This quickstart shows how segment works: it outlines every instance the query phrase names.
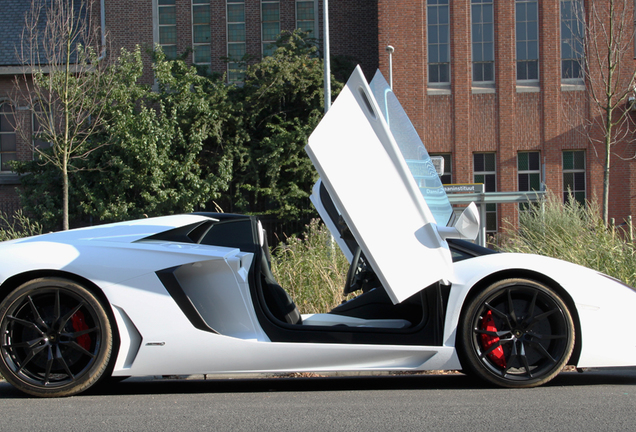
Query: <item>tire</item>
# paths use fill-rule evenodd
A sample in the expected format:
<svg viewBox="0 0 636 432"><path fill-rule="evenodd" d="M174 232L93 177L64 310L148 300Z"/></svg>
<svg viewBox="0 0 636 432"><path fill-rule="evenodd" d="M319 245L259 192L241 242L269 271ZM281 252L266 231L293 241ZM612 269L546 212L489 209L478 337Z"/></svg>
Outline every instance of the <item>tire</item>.
<svg viewBox="0 0 636 432"><path fill-rule="evenodd" d="M553 379L567 363L573 350L575 337L573 321L565 303L552 289L536 281L525 279L506 279L493 284L473 298L467 306L460 320L458 328L458 355L465 371L501 387L522 388L539 386Z"/></svg>
<svg viewBox="0 0 636 432"><path fill-rule="evenodd" d="M74 282L58 278L39 278L25 283L14 290L0 304L0 371L6 380L20 390L30 395L42 397L62 397L77 394L87 389L97 382L107 369L113 348L113 337L111 324L102 304L90 291Z"/></svg>

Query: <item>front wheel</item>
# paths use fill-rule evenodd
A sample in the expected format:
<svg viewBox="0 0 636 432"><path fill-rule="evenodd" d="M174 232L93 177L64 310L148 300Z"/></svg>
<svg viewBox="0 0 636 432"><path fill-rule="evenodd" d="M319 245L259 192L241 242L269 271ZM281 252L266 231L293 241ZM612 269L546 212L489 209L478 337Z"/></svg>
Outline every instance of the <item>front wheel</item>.
<svg viewBox="0 0 636 432"><path fill-rule="evenodd" d="M525 279L508 279L494 283L470 301L459 323L457 345L458 353L463 368L492 383L505 387L533 387L541 385L549 381L559 373L567 363L573 350L575 336L573 322L566 305L552 289L536 281Z"/></svg>
<svg viewBox="0 0 636 432"><path fill-rule="evenodd" d="M0 305L0 371L7 381L25 393L42 397L54 397L69 396L84 391L97 382L107 369L113 346L112 328L104 308L98 299L87 289L71 281L57 278L40 278L25 283L9 294Z"/></svg>

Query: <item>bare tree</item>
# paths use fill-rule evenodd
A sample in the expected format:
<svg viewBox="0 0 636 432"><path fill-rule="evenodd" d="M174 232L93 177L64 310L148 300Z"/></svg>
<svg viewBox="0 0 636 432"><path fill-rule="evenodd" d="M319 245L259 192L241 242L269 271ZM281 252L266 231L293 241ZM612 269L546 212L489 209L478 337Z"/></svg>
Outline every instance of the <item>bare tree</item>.
<svg viewBox="0 0 636 432"><path fill-rule="evenodd" d="M634 140L634 122L630 114L630 110L636 82L636 69L634 65L634 24L633 15L634 0L588 0L584 6L582 0L567 2L574 17L573 24L566 29L572 35L570 48L579 60L578 65L585 84L590 103L590 114L586 121L584 130L596 154L602 161L604 170L603 183L602 214L604 222L608 224L610 184L610 174L613 157L630 158L635 156L615 153L616 144L624 144Z"/></svg>
<svg viewBox="0 0 636 432"><path fill-rule="evenodd" d="M75 164L80 159L84 159L92 152L104 144L95 144L91 139L103 126L103 113L112 88L113 73L109 73L106 44L106 36L100 23L100 12L95 0L32 0L31 7L26 15L19 55L24 67L24 75L16 77L15 86L18 104L27 106L32 112L32 119L24 118L18 122L17 128L22 138L33 145L33 150L42 164L52 164L60 171L62 182L63 230L69 229L69 173L79 169Z"/></svg>

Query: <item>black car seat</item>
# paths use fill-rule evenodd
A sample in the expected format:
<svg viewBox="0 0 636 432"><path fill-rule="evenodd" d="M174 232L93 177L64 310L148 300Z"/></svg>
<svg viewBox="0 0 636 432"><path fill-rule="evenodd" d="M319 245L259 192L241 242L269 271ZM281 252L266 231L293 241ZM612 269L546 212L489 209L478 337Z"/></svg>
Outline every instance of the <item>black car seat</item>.
<svg viewBox="0 0 636 432"><path fill-rule="evenodd" d="M264 246L261 261L261 283L264 297L267 307L274 316L276 318L289 324L302 324L302 318L298 309L290 296L276 281L271 271L270 264L267 258L267 245Z"/></svg>

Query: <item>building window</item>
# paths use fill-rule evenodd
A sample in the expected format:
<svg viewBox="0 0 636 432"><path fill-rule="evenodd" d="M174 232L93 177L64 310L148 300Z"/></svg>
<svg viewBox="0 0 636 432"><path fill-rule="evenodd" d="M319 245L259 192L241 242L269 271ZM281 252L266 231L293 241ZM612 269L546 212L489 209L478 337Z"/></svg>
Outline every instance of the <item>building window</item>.
<svg viewBox="0 0 636 432"><path fill-rule="evenodd" d="M175 59L177 56L177 48L176 11L175 0L158 0L159 33L159 44L168 59Z"/></svg>
<svg viewBox="0 0 636 432"><path fill-rule="evenodd" d="M538 59L539 59L538 22L538 4L537 0L516 0L516 46L517 68L517 80L538 80L539 76Z"/></svg>
<svg viewBox="0 0 636 432"><path fill-rule="evenodd" d="M211 61L211 50L210 5L209 0L192 0L192 17L193 49L193 62L199 70L206 73L210 73Z"/></svg>
<svg viewBox="0 0 636 432"><path fill-rule="evenodd" d="M244 77L244 67L243 60L246 53L246 37L245 14L245 2L241 0L227 0L227 43L228 61L228 81L232 83L242 82Z"/></svg>
<svg viewBox="0 0 636 432"><path fill-rule="evenodd" d="M12 107L9 103L4 103L0 102L0 171L11 171L12 169L9 162L16 160L17 140L15 126L15 119Z"/></svg>
<svg viewBox="0 0 636 432"><path fill-rule="evenodd" d="M472 35L473 73L473 82L494 82L494 13L492 0L471 0Z"/></svg>
<svg viewBox="0 0 636 432"><path fill-rule="evenodd" d="M586 196L586 172L585 151L563 151L563 180L564 202L568 202L570 198L574 198L575 201L583 205L585 204Z"/></svg>
<svg viewBox="0 0 636 432"><path fill-rule="evenodd" d="M451 154L441 154L433 155L433 154L429 156L438 156L443 157L444 161L444 170L443 175L440 176L440 181L441 179L442 184L452 184L452 161Z"/></svg>
<svg viewBox="0 0 636 432"><path fill-rule="evenodd" d="M280 33L280 1L274 1L262 0L261 3L262 31L262 51L263 57L271 55L276 49L275 43Z"/></svg>
<svg viewBox="0 0 636 432"><path fill-rule="evenodd" d="M427 3L427 31L428 53L428 79L429 83L450 83L450 44L449 7L449 0L429 0Z"/></svg>
<svg viewBox="0 0 636 432"><path fill-rule="evenodd" d="M541 177L540 154L539 152L522 152L518 154L518 187L519 191L527 192L530 191L541 191ZM519 208L522 210L528 210L528 203L520 203Z"/></svg>
<svg viewBox="0 0 636 432"><path fill-rule="evenodd" d="M584 47L584 28L585 22L583 16L583 4L581 0L561 0L561 48L562 70L562 79L581 79L583 75Z"/></svg>
<svg viewBox="0 0 636 432"><path fill-rule="evenodd" d="M484 185L484 192L497 192L496 181L496 153L475 153L474 155L473 179L474 183L480 183ZM497 204L487 203L486 206L486 232L493 234L497 232Z"/></svg>
<svg viewBox="0 0 636 432"><path fill-rule="evenodd" d="M311 37L315 38L319 37L318 33L315 27L316 23L315 17L316 15L316 4L315 0L308 1L302 0L296 0L296 28L303 30L301 31L309 32Z"/></svg>
<svg viewBox="0 0 636 432"><path fill-rule="evenodd" d="M45 133L53 127L53 123L49 113L47 116L42 104L38 102L34 107L32 113L32 141L33 147L41 150L47 148L51 147L51 143L42 139L40 135L41 133ZM42 125L43 122L48 122L48 126L43 128Z"/></svg>

